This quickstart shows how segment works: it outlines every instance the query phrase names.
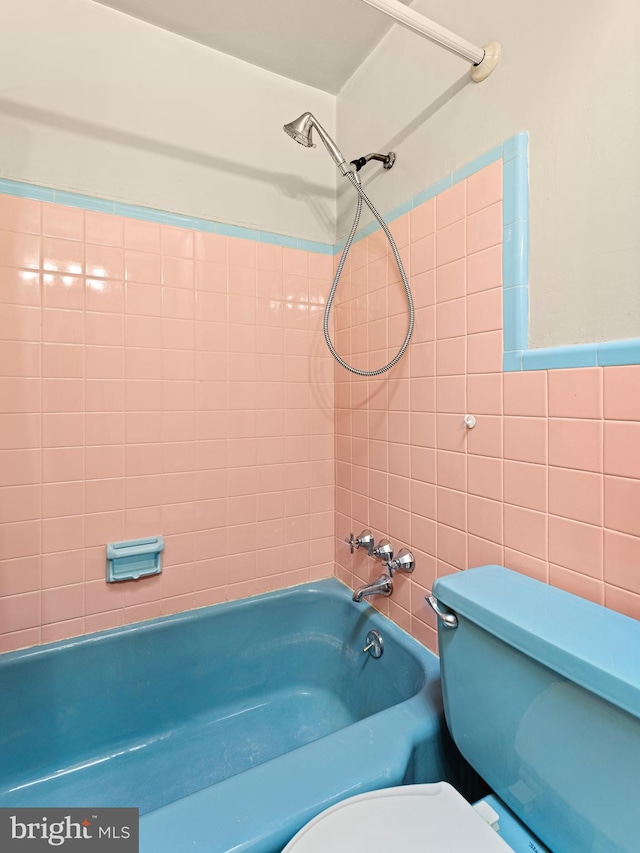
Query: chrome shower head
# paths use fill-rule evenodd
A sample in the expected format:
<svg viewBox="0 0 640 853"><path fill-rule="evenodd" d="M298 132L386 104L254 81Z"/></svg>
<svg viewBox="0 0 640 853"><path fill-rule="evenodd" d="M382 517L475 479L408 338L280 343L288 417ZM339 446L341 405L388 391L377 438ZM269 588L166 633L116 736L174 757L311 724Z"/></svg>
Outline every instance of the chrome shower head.
<svg viewBox="0 0 640 853"><path fill-rule="evenodd" d="M298 119L283 126L283 130L294 140L305 147L316 147L312 140L312 115L308 112L301 115Z"/></svg>
<svg viewBox="0 0 640 853"><path fill-rule="evenodd" d="M312 138L312 133L314 128L318 134L343 175L353 170L347 164L345 159L335 143L313 114L306 112L295 120L283 126L284 131L297 142L306 147L315 147Z"/></svg>

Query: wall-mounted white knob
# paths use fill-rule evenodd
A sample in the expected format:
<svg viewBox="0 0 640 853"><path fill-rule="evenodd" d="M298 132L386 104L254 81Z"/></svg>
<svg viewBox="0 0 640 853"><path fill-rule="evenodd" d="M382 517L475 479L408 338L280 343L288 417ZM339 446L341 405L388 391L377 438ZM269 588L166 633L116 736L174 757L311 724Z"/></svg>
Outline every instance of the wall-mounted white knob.
<svg viewBox="0 0 640 853"><path fill-rule="evenodd" d="M476 425L477 422L475 416L468 414L464 416L463 422L465 426L469 429L473 429Z"/></svg>

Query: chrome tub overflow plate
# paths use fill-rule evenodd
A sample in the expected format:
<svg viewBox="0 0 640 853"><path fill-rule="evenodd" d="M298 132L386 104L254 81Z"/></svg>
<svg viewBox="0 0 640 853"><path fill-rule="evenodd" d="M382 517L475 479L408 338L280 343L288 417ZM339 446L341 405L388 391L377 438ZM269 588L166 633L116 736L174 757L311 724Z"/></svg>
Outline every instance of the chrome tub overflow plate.
<svg viewBox="0 0 640 853"><path fill-rule="evenodd" d="M375 629L368 632L365 640L366 644L363 650L364 653L368 652L373 658L379 658L383 655L384 645L383 640L380 634Z"/></svg>

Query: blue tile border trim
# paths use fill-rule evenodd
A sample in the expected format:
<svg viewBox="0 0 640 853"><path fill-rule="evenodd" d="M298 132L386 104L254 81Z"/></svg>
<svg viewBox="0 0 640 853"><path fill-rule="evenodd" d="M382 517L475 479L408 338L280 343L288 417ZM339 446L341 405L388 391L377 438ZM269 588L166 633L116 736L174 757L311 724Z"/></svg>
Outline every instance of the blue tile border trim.
<svg viewBox="0 0 640 853"><path fill-rule="evenodd" d="M330 255L335 254L335 246L331 244L308 240L190 216L176 214L147 207L105 200L100 198L53 189L22 182L0 178L0 194L49 202L96 212L118 215L134 219L170 225L177 227L208 232L273 244L290 248L297 248L321 254Z"/></svg>
<svg viewBox="0 0 640 853"><path fill-rule="evenodd" d="M385 221L391 222L489 165L499 160L503 161L503 337L504 341L503 368L505 372L635 364L640 364L640 338L535 349L528 349L529 303L529 212L528 133L521 132L483 154L418 193L386 214ZM214 233L327 255L335 255L343 249L344 240L338 241L335 245L194 217L137 206L0 178L0 194L15 196L170 225L177 227ZM379 229L375 221L360 229L355 239L359 241Z"/></svg>
<svg viewBox="0 0 640 853"><path fill-rule="evenodd" d="M529 307L529 212L528 133L520 132L414 196L410 201L393 209L383 217L390 222L496 161L503 160L503 372L633 364L640 364L640 338L636 339L535 349L528 349ZM357 234L356 240L362 239L377 228L368 226ZM336 246L336 252L342 249L344 241Z"/></svg>

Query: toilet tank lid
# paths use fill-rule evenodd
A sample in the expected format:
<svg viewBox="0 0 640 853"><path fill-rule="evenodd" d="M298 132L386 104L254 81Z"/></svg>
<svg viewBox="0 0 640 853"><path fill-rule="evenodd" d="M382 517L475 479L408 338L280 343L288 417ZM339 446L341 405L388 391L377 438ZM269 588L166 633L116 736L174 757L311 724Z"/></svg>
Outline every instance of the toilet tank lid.
<svg viewBox="0 0 640 853"><path fill-rule="evenodd" d="M532 658L640 719L640 622L596 604L499 566L489 565L464 571L437 579L433 587L433 593L439 601L457 613Z"/></svg>

